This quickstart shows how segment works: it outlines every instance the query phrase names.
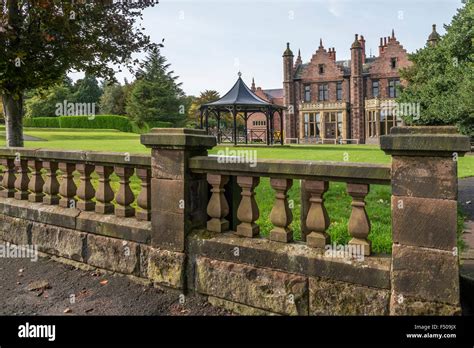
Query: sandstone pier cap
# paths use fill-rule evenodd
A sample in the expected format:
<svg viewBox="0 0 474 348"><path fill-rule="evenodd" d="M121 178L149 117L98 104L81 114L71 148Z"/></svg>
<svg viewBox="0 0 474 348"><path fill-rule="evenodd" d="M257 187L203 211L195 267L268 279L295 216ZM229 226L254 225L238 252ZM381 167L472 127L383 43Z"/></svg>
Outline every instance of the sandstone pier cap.
<svg viewBox="0 0 474 348"><path fill-rule="evenodd" d="M425 156L452 156L454 152L461 156L470 151L470 144L469 137L458 133L456 127L450 126L412 126L408 127L392 127L390 135L381 136L380 142L381 148L385 153L392 155Z"/></svg>

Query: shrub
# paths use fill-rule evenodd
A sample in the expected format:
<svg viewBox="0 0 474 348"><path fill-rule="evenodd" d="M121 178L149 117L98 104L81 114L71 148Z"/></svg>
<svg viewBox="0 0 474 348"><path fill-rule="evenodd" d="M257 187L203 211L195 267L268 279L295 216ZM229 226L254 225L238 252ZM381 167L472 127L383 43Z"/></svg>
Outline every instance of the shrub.
<svg viewBox="0 0 474 348"><path fill-rule="evenodd" d="M153 128L171 128L173 127L173 123L172 122L160 121L148 121L147 124L150 129Z"/></svg>
<svg viewBox="0 0 474 348"><path fill-rule="evenodd" d="M127 117L114 115L99 115L94 117L82 116L63 116L59 117L60 121L60 128L77 128L100 129L114 129L119 130L125 132L132 132L132 125L130 121Z"/></svg>
<svg viewBox="0 0 474 348"><path fill-rule="evenodd" d="M58 117L36 117L34 118L25 118L24 121L24 126L26 127L43 128L60 128L60 121Z"/></svg>

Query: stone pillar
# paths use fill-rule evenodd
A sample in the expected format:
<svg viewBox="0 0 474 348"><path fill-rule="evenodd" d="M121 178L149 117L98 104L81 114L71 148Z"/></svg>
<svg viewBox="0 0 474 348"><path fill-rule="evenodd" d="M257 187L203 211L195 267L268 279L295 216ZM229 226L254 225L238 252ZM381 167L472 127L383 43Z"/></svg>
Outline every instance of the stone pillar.
<svg viewBox="0 0 474 348"><path fill-rule="evenodd" d="M457 211L457 158L470 150L469 137L458 135L454 127L393 127L390 135L381 137L381 149L392 156L392 231L393 235L390 314L395 315L447 315L460 314L459 277L458 252L456 247Z"/></svg>
<svg viewBox="0 0 474 348"><path fill-rule="evenodd" d="M208 185L205 175L191 173L188 168L189 159L194 156L207 156L207 150L217 145L215 137L207 135L205 130L156 128L149 133L141 136L141 143L151 148L152 174L151 184L152 236L152 246L179 252L184 251L186 234L196 227L205 226L207 219L206 209L207 205Z"/></svg>

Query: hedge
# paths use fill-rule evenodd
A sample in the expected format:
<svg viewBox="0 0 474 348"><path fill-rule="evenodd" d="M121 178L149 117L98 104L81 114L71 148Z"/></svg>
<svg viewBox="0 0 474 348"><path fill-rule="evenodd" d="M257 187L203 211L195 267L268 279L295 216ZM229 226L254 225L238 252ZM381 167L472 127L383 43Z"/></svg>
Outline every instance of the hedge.
<svg viewBox="0 0 474 348"><path fill-rule="evenodd" d="M94 129L114 129L125 132L133 132L140 133L147 132L152 128L170 128L174 126L171 122L159 121L155 121L147 122L144 127L139 127L127 117L115 115L98 115L94 117L82 116L70 116L48 117L44 117L26 118L24 121L24 127L45 128L71 128Z"/></svg>
<svg viewBox="0 0 474 348"><path fill-rule="evenodd" d="M58 117L38 117L36 118L25 118L23 124L25 127L44 128L60 128L60 124L59 119Z"/></svg>
<svg viewBox="0 0 474 348"><path fill-rule="evenodd" d="M153 128L171 128L173 127L173 123L172 122L158 121L151 121L147 122L147 124L150 129Z"/></svg>
<svg viewBox="0 0 474 348"><path fill-rule="evenodd" d="M114 129L125 132L132 132L132 126L131 122L127 117L114 115L99 115L94 117L82 116L60 116L60 128L77 128L100 129Z"/></svg>
<svg viewBox="0 0 474 348"><path fill-rule="evenodd" d="M24 127L49 128L71 128L94 129L114 129L125 132L132 132L132 123L127 117L115 115L98 115L93 117L83 116L70 116L48 117L44 117L28 118L24 120Z"/></svg>

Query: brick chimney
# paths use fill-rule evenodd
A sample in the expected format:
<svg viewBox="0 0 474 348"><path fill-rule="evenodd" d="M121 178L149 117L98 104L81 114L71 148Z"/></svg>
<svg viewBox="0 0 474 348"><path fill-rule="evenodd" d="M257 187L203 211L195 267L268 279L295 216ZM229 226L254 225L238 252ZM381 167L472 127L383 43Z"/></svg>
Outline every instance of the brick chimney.
<svg viewBox="0 0 474 348"><path fill-rule="evenodd" d="M329 48L328 51L330 59L332 59L334 62L336 59L336 54L334 46L333 48Z"/></svg>
<svg viewBox="0 0 474 348"><path fill-rule="evenodd" d="M379 48L379 57L384 51L383 40L382 36L380 39Z"/></svg>
<svg viewBox="0 0 474 348"><path fill-rule="evenodd" d="M361 35L359 41L361 45L362 49L362 64L365 64L366 57L365 44L365 40L363 35Z"/></svg>

